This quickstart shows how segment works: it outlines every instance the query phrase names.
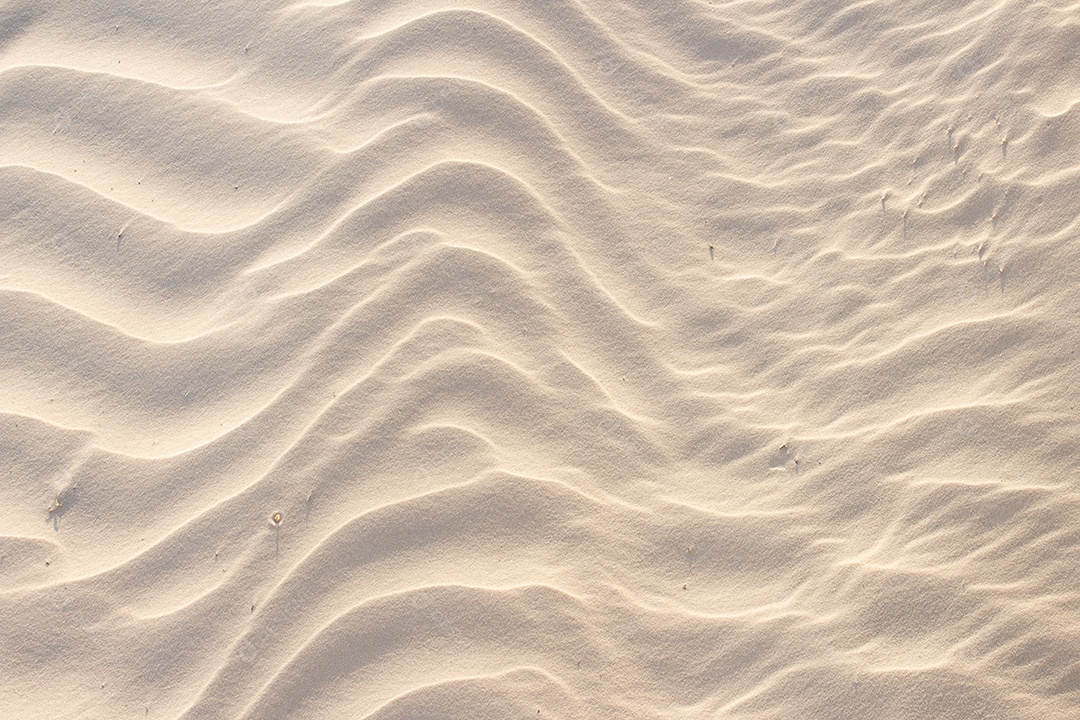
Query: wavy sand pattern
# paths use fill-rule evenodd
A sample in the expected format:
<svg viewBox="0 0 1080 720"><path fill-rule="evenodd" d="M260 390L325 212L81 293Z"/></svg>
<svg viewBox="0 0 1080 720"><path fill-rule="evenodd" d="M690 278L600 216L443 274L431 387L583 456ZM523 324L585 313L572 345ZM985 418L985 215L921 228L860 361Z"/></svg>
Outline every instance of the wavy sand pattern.
<svg viewBox="0 0 1080 720"><path fill-rule="evenodd" d="M0 710L2 718L472 718L1034 718L1080 718L1080 450L1080 292L1080 6L1071 1L937 2L479 1L465 6L416 1L138 3L9 0L0 4Z"/></svg>

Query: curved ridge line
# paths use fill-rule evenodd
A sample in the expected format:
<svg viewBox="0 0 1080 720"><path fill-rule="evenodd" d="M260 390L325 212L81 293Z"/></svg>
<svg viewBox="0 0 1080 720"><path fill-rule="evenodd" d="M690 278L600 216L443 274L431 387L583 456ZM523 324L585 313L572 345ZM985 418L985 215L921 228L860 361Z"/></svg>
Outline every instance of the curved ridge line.
<svg viewBox="0 0 1080 720"><path fill-rule="evenodd" d="M526 38L553 58L554 62L577 81L586 94L611 114L621 119L629 125L635 125L636 121L610 105L591 89L590 85L583 76L552 47L525 29L495 14L475 8L453 7L455 8L442 8L408 18L396 25L390 26L381 31L358 37L355 42L383 40L390 35L425 20L434 19L440 16L480 16L512 31L512 33Z"/></svg>
<svg viewBox="0 0 1080 720"><path fill-rule="evenodd" d="M285 194L279 202L261 215L242 224L224 229L198 229L184 226L175 221L157 216L145 210L132 206L93 187L62 174L20 163L0 164L0 170L11 168L25 169L33 172L52 176L83 188L92 194L108 202L126 208L137 215L174 228L178 231L190 236L212 237L229 235L253 228L282 211L299 190L293 190ZM126 224L130 224L133 219L129 219Z"/></svg>
<svg viewBox="0 0 1080 720"><path fill-rule="evenodd" d="M339 273L308 287L271 296L269 297L274 300L299 297L327 288L344 279L368 265L369 259L365 258L346 268ZM507 267L514 276L527 277L527 271L498 255L477 247L440 242L437 247L455 250L461 250L486 256L499 265ZM400 233L379 246L377 249L384 248L412 233L429 233L444 236L437 230L420 226ZM348 315L363 306L375 301L384 292L388 292L385 286L350 308ZM426 265L425 259L421 256L398 267L395 275L400 275L401 271L419 265ZM429 255L436 252L428 248L424 255ZM330 327L336 327L336 323Z"/></svg>
<svg viewBox="0 0 1080 720"><path fill-rule="evenodd" d="M82 580L105 575L118 570L125 565L140 558L179 533L187 526L234 499L241 496L268 476L287 454L301 442L318 422L338 401L339 397L335 397L318 412L309 423L299 430L293 440L270 464L257 478L237 491L204 508L197 514L188 518L161 536L151 544L117 564L77 579ZM472 323L454 318L440 318L434 320L427 318L414 326L413 331L397 343L382 357L372 365L373 369L385 362L397 347L413 337L427 324L448 319L463 324L471 325ZM168 458L174 457L203 447L234 431L267 410L268 404L238 426L209 442L183 451L175 456L161 456ZM142 458L92 444L89 449L123 457L133 457L137 459L159 459L158 457L150 458ZM449 488L462 486L466 482L411 496L379 507L388 507L399 502L432 494ZM2 414L16 415L41 422L52 427L69 430L53 423L30 416L0 410ZM368 377L366 376L351 385L346 391L339 392L337 396L343 396L351 389ZM494 447L498 447L478 433L474 433ZM80 431L93 435L93 431ZM278 399L274 398L270 406Z"/></svg>
<svg viewBox="0 0 1080 720"><path fill-rule="evenodd" d="M166 455L141 456L97 445L96 448L112 454L139 460L175 459L185 454L199 450L225 437L269 410L286 393L295 385L295 376L292 382L287 383L265 403L237 424L203 442ZM425 325L446 320L476 327L482 331L482 327L470 321L450 316L439 316L435 318L426 317L412 327L408 333L391 344L385 353L374 361L366 373L336 394L341 397L358 385L371 378L375 371L389 361L394 352L416 336ZM275 466L337 402L339 397L335 397L315 414L311 422L305 425L299 436L274 461L268 469L267 473ZM319 337L326 335L348 319L350 313L346 313L344 317L340 318L322 332ZM310 371L309 367L297 372L298 376ZM265 477L265 472L260 478Z"/></svg>
<svg viewBox="0 0 1080 720"><path fill-rule="evenodd" d="M440 160L425 166L394 183L384 187L374 194L366 198L359 204L344 212L334 220L316 237L298 252L288 258L258 265L243 271L247 273L258 272L299 257L315 247L354 215L370 205L407 186L411 183L417 182L432 172L444 167L451 169L459 166L466 169L470 167L481 167L508 178L525 189L526 193L545 211L552 217L553 224L567 226L568 224L555 210L548 205L542 195L527 182L501 167L480 161L465 159L450 158Z"/></svg>
<svg viewBox="0 0 1080 720"><path fill-rule="evenodd" d="M129 608L129 606L125 606L123 610L124 614L139 621L153 621L169 617L183 611L188 608L193 606L205 598L209 597L219 589L225 586L231 579L231 575L226 574L222 580L219 576L217 583L204 591L198 594L193 598L173 608L161 613L146 615L142 615ZM245 551L239 558L244 558L250 554Z"/></svg>
<svg viewBox="0 0 1080 720"><path fill-rule="evenodd" d="M482 79L466 76L430 75L406 75L387 74L372 77L367 82L413 79L452 79L463 84L479 86L522 106L535 115L543 127L559 140L562 147L579 166L585 169L584 175L604 190L614 193L620 192L618 188L611 187L596 178L589 164L573 147L568 139L560 132L547 115L529 102L510 91L491 84ZM385 131L412 123L412 118L393 124L373 137L381 136ZM332 148L335 152L352 153L354 150L339 150ZM356 149L366 147L368 143L364 143Z"/></svg>
<svg viewBox="0 0 1080 720"><path fill-rule="evenodd" d="M94 437L98 436L96 431L90 429L63 425L51 420L22 412L4 408L0 405L0 415L6 415L31 420L61 431L80 434L84 434ZM92 449L99 449L93 446L92 441L86 444Z"/></svg>
<svg viewBox="0 0 1080 720"><path fill-rule="evenodd" d="M610 410L627 420L631 425L647 425L655 427L659 424L655 419L647 415L638 414L624 408L602 382L579 363L564 350L560 349L559 354L571 365L591 381L607 399L609 404L607 407L599 407L595 409Z"/></svg>
<svg viewBox="0 0 1080 720"><path fill-rule="evenodd" d="M162 224L170 226L186 234L227 234L225 233L214 233L187 229L168 219L156 216L149 212L129 205L106 194L90 186L58 173L42 169L35 166L17 163L0 164L0 170L10 168L23 169L54 177L85 189L92 194L106 201L125 208L136 214Z"/></svg>
<svg viewBox="0 0 1080 720"><path fill-rule="evenodd" d="M666 502L672 507L687 509L708 517L723 519L745 519L780 518L792 516L805 517L808 510L804 507L792 507L788 509L769 510L751 509L741 512L725 512L701 506L689 501L680 500L674 496L665 494L659 494L656 496Z"/></svg>
<svg viewBox="0 0 1080 720"><path fill-rule="evenodd" d="M568 695L573 695L570 686L558 676L542 667L529 665L516 665L496 673L458 676L441 680L436 682L422 684L409 689L391 698L360 718L360 720L367 720L374 717L393 704L417 693L453 684L458 684L468 681L497 680L516 673L527 673L540 675L561 689Z"/></svg>
<svg viewBox="0 0 1080 720"><path fill-rule="evenodd" d="M186 87L182 86L174 86L147 78L125 75L104 70L95 70L53 63L31 63L29 64L19 64L0 67L0 76L12 71L23 69L31 69L41 68L67 70L85 75L106 77L132 81L180 92L195 92L223 87L244 73L238 71L223 81L207 85Z"/></svg>
<svg viewBox="0 0 1080 720"><path fill-rule="evenodd" d="M640 326L651 329L661 327L661 323L640 318L627 307L620 302L610 290L606 287L597 274L592 271L585 262L581 255L576 252L571 244L563 242L563 247L586 276L599 291L605 297L621 312L628 318Z"/></svg>
<svg viewBox="0 0 1080 720"><path fill-rule="evenodd" d="M95 325L113 330L119 335L139 342L157 346L167 346L180 345L211 336L234 325L240 324L239 320L230 321L224 325L210 329L195 335L177 340L161 340L135 335L116 324L96 317L77 307L66 304L42 292L25 288L19 288L0 285L0 294L7 293L28 295L42 300L54 307L63 309Z"/></svg>
<svg viewBox="0 0 1080 720"><path fill-rule="evenodd" d="M716 613L699 611L670 598L650 593L638 597L632 594L629 588L614 582L603 582L604 587L613 591L615 595L622 599L624 605L642 614L660 615L667 618L719 620L739 620L761 616L763 608L767 610L775 606L775 601L758 605L751 605L742 610Z"/></svg>
<svg viewBox="0 0 1080 720"><path fill-rule="evenodd" d="M606 505L605 501L594 497L561 480L549 478L540 478L500 469L489 469L469 479L433 490L411 495L375 506L349 518L331 530L294 563L277 583L268 588L261 603L264 607L270 603L282 588L291 581L294 574L315 555L325 548L330 547L330 543L356 523L368 520L370 516L422 498L462 489L489 484L496 484L500 482L499 475L505 475L530 483L551 485L580 497L596 505ZM622 502L623 507L632 507ZM640 512L636 507L631 509Z"/></svg>
<svg viewBox="0 0 1080 720"><path fill-rule="evenodd" d="M42 64L21 64L0 68L0 75L10 71L39 68L66 70L84 75L124 80L191 95L203 92L203 99L218 103L224 108L232 109L239 114L267 124L282 126L302 125L325 117L329 112L322 112L287 120L277 119L260 115L228 96L213 91L225 88L237 80L250 74L242 70L238 70L222 81L200 86L175 86L144 77L120 74L103 70L86 69L72 66L50 63Z"/></svg>
<svg viewBox="0 0 1080 720"><path fill-rule="evenodd" d="M407 187L410 183L419 182L427 175L442 167L455 168L481 167L508 178L513 182L524 188L525 192L549 217L554 227L570 227L569 223L555 210L548 205L544 197L527 182L501 167L480 161L457 159L444 159L428 165L370 196L357 205L341 214L324 230L305 246L285 256L247 268L241 273L248 274L266 270L301 257L315 248L339 227L357 213L362 211L370 205L381 200L392 193ZM588 280L624 315L639 325L650 328L658 327L659 323L646 320L639 317L618 301L569 243L561 242L561 247L581 270ZM437 229L419 227L396 235L422 230L443 236ZM487 252L473 248L476 252Z"/></svg>
<svg viewBox="0 0 1080 720"><path fill-rule="evenodd" d="M5 591L0 591L0 597L15 594L19 592L32 592L54 588L60 588L64 586L100 578L108 579L106 576L119 570L126 565L136 561L184 527L180 525L170 533L138 553L129 557L117 565L85 575L63 579L51 584ZM189 606L225 584L225 581L220 581L208 591L201 593L193 600L180 606L178 609L157 615L142 616L128 610L131 616L140 619L154 619L168 616ZM236 567L243 559L251 555L251 548L242 551L231 565ZM61 544L52 542L46 538L40 538L40 540L60 548ZM232 576L226 575L226 581Z"/></svg>
<svg viewBox="0 0 1080 720"><path fill-rule="evenodd" d="M250 700L240 711L239 716L244 717L264 696L281 675L285 671L328 630L347 617L363 607L379 601L406 597L420 590L433 589L457 589L478 590L488 594L499 596L518 590L537 588L547 589L569 598L580 604L584 604L584 598L549 583L529 583L518 585L500 587L494 586L478 586L459 584L428 585L410 588L399 591L369 596L338 614L312 632L291 655L287 656L284 662L279 665L277 671L255 692ZM246 638L250 631L240 636ZM234 642L230 650L239 644Z"/></svg>
<svg viewBox="0 0 1080 720"><path fill-rule="evenodd" d="M490 359L511 369L515 373L524 377L528 380L534 380L537 373L526 369L511 360L500 355L496 352L490 350L457 346L442 350L429 358L407 373L402 376L402 380L410 380L426 374L436 365L440 366L445 364L445 360L454 356L476 356Z"/></svg>
<svg viewBox="0 0 1080 720"><path fill-rule="evenodd" d="M978 325L1004 319L1021 319L1031 316L1023 311L1038 302L1033 299L1006 312L979 318L964 319L943 323L925 332L918 332L907 335L899 342L865 357L854 358L836 363L827 367L827 371L835 371L852 367L865 366L894 355L913 344L936 336L949 331L971 325Z"/></svg>
<svg viewBox="0 0 1080 720"><path fill-rule="evenodd" d="M650 52L644 53L620 41L618 33L588 10L583 0L568 0L574 5L600 29L604 35L608 36L616 46L625 49L628 55L640 57L644 54L650 61L659 65L668 77L677 76L680 81L695 89L709 89L716 87L716 82L697 82L692 78L703 77L715 77L715 72L690 73L670 63L658 55ZM746 14L736 20L721 18L722 21L741 29L790 43L794 38L786 38L765 30L752 22L753 18ZM695 4L701 9L713 12L717 10L716 3L705 0L690 0L690 4ZM761 57L769 57L775 53L767 53ZM780 54L786 52L781 49Z"/></svg>
<svg viewBox="0 0 1080 720"><path fill-rule="evenodd" d="M932 408L928 410L916 410L894 420L874 425L865 425L846 432L842 431L826 434L813 434L799 435L799 439L810 440L832 440L845 439L890 430L911 423L915 423L935 415L971 409L989 407L1002 408L1023 403L1028 398L1020 398L988 402L975 403L964 406L952 406L944 408Z"/></svg>

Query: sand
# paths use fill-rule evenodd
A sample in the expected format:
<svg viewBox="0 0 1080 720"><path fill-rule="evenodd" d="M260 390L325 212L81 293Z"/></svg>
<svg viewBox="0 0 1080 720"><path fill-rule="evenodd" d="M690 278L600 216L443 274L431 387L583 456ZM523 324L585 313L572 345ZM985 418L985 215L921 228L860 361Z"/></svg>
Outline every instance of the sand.
<svg viewBox="0 0 1080 720"><path fill-rule="evenodd" d="M491 719L523 718L940 719L1080 718L1080 50L1080 6L1073 2L706 2L702 0L483 0L455 6L424 0L133 2L0 1L0 718Z"/></svg>

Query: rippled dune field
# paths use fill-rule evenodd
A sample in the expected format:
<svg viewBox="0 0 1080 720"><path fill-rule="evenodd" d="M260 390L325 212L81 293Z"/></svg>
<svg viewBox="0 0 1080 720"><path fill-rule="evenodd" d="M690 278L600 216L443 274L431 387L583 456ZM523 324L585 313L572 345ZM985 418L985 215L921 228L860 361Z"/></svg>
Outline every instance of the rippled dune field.
<svg viewBox="0 0 1080 720"><path fill-rule="evenodd" d="M1080 719L1080 6L1075 0L708 2L701 0L266 1L0 0L0 719L465 719Z"/></svg>

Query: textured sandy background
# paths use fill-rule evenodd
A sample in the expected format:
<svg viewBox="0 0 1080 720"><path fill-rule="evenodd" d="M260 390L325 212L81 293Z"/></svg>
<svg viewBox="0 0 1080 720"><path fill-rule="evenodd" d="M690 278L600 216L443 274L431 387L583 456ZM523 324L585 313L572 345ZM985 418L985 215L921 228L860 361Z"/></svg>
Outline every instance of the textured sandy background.
<svg viewBox="0 0 1080 720"><path fill-rule="evenodd" d="M686 0L479 0L463 6L409 0L329 2L0 1L0 718L396 719L627 718L1070 720L1080 715L1080 8L1076 2L710 2Z"/></svg>

